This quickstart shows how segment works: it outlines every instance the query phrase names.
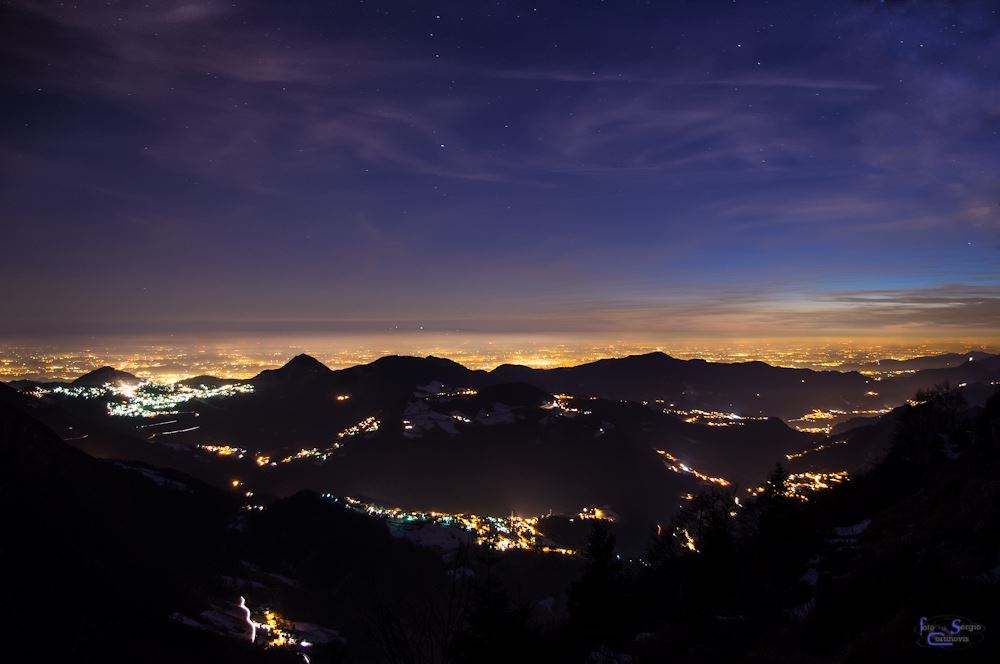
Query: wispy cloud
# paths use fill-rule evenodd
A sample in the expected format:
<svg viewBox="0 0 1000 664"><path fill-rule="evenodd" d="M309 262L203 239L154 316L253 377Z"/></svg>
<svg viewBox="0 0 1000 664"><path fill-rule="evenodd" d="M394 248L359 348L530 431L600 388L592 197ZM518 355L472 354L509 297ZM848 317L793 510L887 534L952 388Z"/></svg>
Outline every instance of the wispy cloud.
<svg viewBox="0 0 1000 664"><path fill-rule="evenodd" d="M894 12L886 22L877 9L852 4L828 24L793 2L785 18L748 31L735 6L728 22L697 15L691 25L618 7L614 31L598 21L528 25L509 7L465 7L453 16L423 6L404 17L365 6L312 7L277 3L179 2L84 7L17 0L6 5L0 52L11 63L0 81L11 103L4 105L0 155L7 176L0 184L18 251L0 269L0 277L24 290L11 316L36 317L70 291L120 292L122 300L73 297L67 315L152 315L161 304L195 316L259 307L289 317L378 319L380 313L501 325L617 330L896 330L968 327L979 332L998 322L988 260L1000 246L1000 192L996 179L1000 93L984 54L1000 49L1000 36L948 9ZM24 285L22 276L44 263L60 281ZM188 265L209 265L228 276L206 283ZM878 290L881 285L938 284L913 291ZM871 291L846 291L843 284L871 284ZM260 292L260 302L236 292L245 287ZM253 268L257 259L274 272L267 277Z"/></svg>

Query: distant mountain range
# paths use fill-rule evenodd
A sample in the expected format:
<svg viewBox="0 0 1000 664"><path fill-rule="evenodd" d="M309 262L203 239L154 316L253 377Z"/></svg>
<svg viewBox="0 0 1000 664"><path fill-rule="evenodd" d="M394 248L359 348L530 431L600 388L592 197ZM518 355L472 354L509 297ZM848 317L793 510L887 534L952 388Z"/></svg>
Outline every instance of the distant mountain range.
<svg viewBox="0 0 1000 664"><path fill-rule="evenodd" d="M762 362L721 363L679 359L657 352L616 359L607 359L567 368L538 369L517 365L501 365L491 371L473 371L447 359L388 356L367 365L332 371L307 354L298 356L279 369L264 371L250 381L261 388L277 386L287 390L316 389L350 389L377 385L391 392L435 380L474 388L505 383L529 383L551 393L636 401L660 400L678 407L792 418L819 408L890 408L909 398L916 391L944 383L987 382L1000 378L1000 356L975 353L965 356L965 361L949 364L949 356L919 359L929 367L916 373L877 381L855 372L821 371L775 367Z"/></svg>
<svg viewBox="0 0 1000 664"><path fill-rule="evenodd" d="M662 400L679 408L697 408L792 419L816 408L894 407L919 390L945 383L991 382L1000 376L1000 356L977 350L901 360L885 359L873 363L842 365L836 372L776 367L759 361L727 363L677 359L661 352L595 361L577 366L545 369L506 364L489 371L471 370L451 360L434 357L386 356L369 364L333 371L308 354L297 355L280 368L263 371L248 381L259 388L299 393L315 390L383 389L391 393L406 392L417 384L435 381L474 388L505 383L529 383L551 393L636 401ZM138 384L136 375L107 366L89 372L69 384L77 386L100 386L107 383ZM212 387L240 382L235 379L202 375L180 381L178 385ZM875 379L857 372L874 371L904 374ZM42 384L35 381L13 381L15 387Z"/></svg>
<svg viewBox="0 0 1000 664"><path fill-rule="evenodd" d="M716 479L749 488L762 482L776 462L811 470L856 470L878 459L892 433L892 414L880 416L923 390L945 383L989 386L1000 379L1000 356L977 356L955 366L925 369L880 380L857 373L773 367L762 362L722 363L676 359L660 352L550 370L505 364L491 371L471 370L446 358L389 356L364 365L333 371L309 355L296 356L280 368L264 371L246 382L203 375L182 381L173 389L190 389L167 407L160 391L146 395L149 411L122 410L111 416L108 404L125 404L129 397L81 398L62 392L45 393L52 385L18 382L20 390L44 389L31 403L34 413L73 444L98 457L131 459L180 470L221 487L235 476L262 495L288 495L304 489L367 497L384 504L480 513L571 514L586 506L606 506L621 515L620 530L624 545L639 547L650 529L680 508L683 498ZM832 436L793 430L782 421L816 412L843 421ZM73 388L139 382L133 375L104 366L69 384Z"/></svg>
<svg viewBox="0 0 1000 664"><path fill-rule="evenodd" d="M927 356L921 356L902 360L889 358L863 363L846 363L837 368L844 371L888 372L901 372L918 371L926 369L942 369L956 367L968 362L983 361L996 357L996 354L975 350L970 350L963 353L949 353Z"/></svg>

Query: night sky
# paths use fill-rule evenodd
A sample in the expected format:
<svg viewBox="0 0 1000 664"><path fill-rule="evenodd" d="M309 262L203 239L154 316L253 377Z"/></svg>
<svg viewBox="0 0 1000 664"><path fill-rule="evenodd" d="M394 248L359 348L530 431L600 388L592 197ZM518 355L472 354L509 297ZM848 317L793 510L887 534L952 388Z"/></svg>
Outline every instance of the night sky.
<svg viewBox="0 0 1000 664"><path fill-rule="evenodd" d="M1000 327L1000 7L994 2L472 2L14 2L0 3L0 145L3 257L0 263L1 335L110 332L408 329L672 336L787 335L995 338Z"/></svg>

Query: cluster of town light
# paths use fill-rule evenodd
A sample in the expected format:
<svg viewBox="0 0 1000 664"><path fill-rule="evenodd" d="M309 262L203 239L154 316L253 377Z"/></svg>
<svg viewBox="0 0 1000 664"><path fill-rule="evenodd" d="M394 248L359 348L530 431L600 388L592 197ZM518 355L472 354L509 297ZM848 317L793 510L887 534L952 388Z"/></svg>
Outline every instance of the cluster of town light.
<svg viewBox="0 0 1000 664"><path fill-rule="evenodd" d="M786 454L786 459L791 460L795 459L827 449L832 447L846 444L849 441L843 440L834 441L823 443L811 448L795 453Z"/></svg>
<svg viewBox="0 0 1000 664"><path fill-rule="evenodd" d="M823 433L828 434L832 431L834 420L852 417L879 416L891 411L888 407L878 409L866 409L846 410L832 409L828 410L814 409L798 418L790 419L786 422L797 430L806 433Z"/></svg>
<svg viewBox="0 0 1000 664"><path fill-rule="evenodd" d="M108 383L100 387L68 386L57 386L49 390L37 387L31 394L40 397L50 393L66 397L88 399L108 398L107 411L111 416L148 418L164 415L178 414L178 405L194 400L229 397L253 392L253 385L246 383L238 383L213 387L201 386L194 387L176 384L166 384L151 382L142 382L137 385L122 383Z"/></svg>
<svg viewBox="0 0 1000 664"><path fill-rule="evenodd" d="M365 433L372 433L378 431L381 422L374 417L368 417L357 424L352 426L338 434L338 438L342 438L354 436Z"/></svg>
<svg viewBox="0 0 1000 664"><path fill-rule="evenodd" d="M247 450L228 445L200 444L195 447L205 452L222 457L234 457L241 460L247 454Z"/></svg>
<svg viewBox="0 0 1000 664"><path fill-rule="evenodd" d="M307 651L314 645L309 641L302 638L294 624L280 616L277 612L265 607L258 611L252 611L246 604L245 598L241 597L239 606L245 613L245 619L250 629L250 642L266 649L279 648L296 650L306 664L311 664Z"/></svg>
<svg viewBox="0 0 1000 664"><path fill-rule="evenodd" d="M783 482L779 492L782 496L808 502L810 493L830 489L836 485L849 481L849 475L847 471L837 471L835 472L810 472L794 473L787 476ZM696 541L687 528L674 528L672 535L681 547L695 553L699 552ZM747 492L753 495L759 495L767 492L767 485L752 488L748 488ZM737 495L733 500L737 509L743 506ZM681 497L686 500L692 500L694 496L690 493ZM728 515L732 517L738 516L735 507ZM658 533L663 531L658 525Z"/></svg>
<svg viewBox="0 0 1000 664"><path fill-rule="evenodd" d="M697 553L698 551L695 540L694 539L687 529L677 529L674 533L675 538L679 540L681 546L689 550L689 551Z"/></svg>
<svg viewBox="0 0 1000 664"><path fill-rule="evenodd" d="M597 520L610 521L612 522L616 520L613 514L601 508L593 507L584 507L577 515L580 519L587 520Z"/></svg>
<svg viewBox="0 0 1000 664"><path fill-rule="evenodd" d="M554 395L554 401L544 404L541 408L555 411L560 415L572 417L579 414L586 415L590 415L592 411L576 408L568 405L575 397L563 393Z"/></svg>
<svg viewBox="0 0 1000 664"><path fill-rule="evenodd" d="M703 424L710 426L724 427L733 426L742 426L748 421L762 421L767 420L767 416L755 416L741 415L733 412L709 411L698 409L681 409L673 407L673 403L663 409L664 413L682 417L685 422ZM662 399L657 402L662 403Z"/></svg>
<svg viewBox="0 0 1000 664"><path fill-rule="evenodd" d="M789 474L784 483L784 496L793 497L804 501L808 500L808 493L829 489L835 485L840 484L849 480L849 475L847 471L838 471L834 472L806 472Z"/></svg>
<svg viewBox="0 0 1000 664"><path fill-rule="evenodd" d="M289 631L287 623L278 614L273 611L268 609L263 609L263 620L259 621L255 621L256 633L261 643L267 648L293 646L299 643L295 636Z"/></svg>
<svg viewBox="0 0 1000 664"><path fill-rule="evenodd" d="M808 502L810 493L830 489L839 484L849 481L850 477L848 471L835 471L833 472L805 472L789 474L785 479L781 488L780 494L786 497ZM765 485L746 490L753 495L762 494L767 490Z"/></svg>
<svg viewBox="0 0 1000 664"><path fill-rule="evenodd" d="M284 457L276 461L269 455L264 453L255 453L254 458L255 464L260 467L275 467L279 463L285 464L300 460L310 459L320 461L324 461L342 446L342 442L335 442L325 448L303 448L293 454ZM222 457L234 457L238 459L243 459L247 453L245 449L226 444L200 444L195 446L202 451ZM369 417L337 434L339 439L375 432L379 429L380 423L375 417Z"/></svg>
<svg viewBox="0 0 1000 664"><path fill-rule="evenodd" d="M55 394L71 398L93 399L103 397L109 393L111 386L108 385L100 387L66 386L57 386L50 389L38 386L28 393L39 398L50 394Z"/></svg>
<svg viewBox="0 0 1000 664"><path fill-rule="evenodd" d="M357 511L403 525L422 523L458 528L474 534L476 544L487 544L500 551L515 550L527 550L566 555L575 555L575 550L547 545L544 534L538 529L539 516L498 516L430 511L413 511L369 503L350 497L338 498L330 494L324 496ZM584 508L580 514L580 518L612 521L611 517L598 508Z"/></svg>
<svg viewBox="0 0 1000 664"><path fill-rule="evenodd" d="M721 486L730 486L731 482L723 478L710 476L695 469L689 466L667 451L656 449L656 453L660 455L664 458L664 465L673 472L689 474L704 481Z"/></svg>
<svg viewBox="0 0 1000 664"><path fill-rule="evenodd" d="M294 461L308 459L323 461L327 460L334 452L342 447L343 442L334 442L326 448L303 448L294 454L281 458L279 463L290 463ZM374 417L369 417L337 434L339 440L365 434L377 432L380 426L380 421ZM266 462L271 462L269 457Z"/></svg>

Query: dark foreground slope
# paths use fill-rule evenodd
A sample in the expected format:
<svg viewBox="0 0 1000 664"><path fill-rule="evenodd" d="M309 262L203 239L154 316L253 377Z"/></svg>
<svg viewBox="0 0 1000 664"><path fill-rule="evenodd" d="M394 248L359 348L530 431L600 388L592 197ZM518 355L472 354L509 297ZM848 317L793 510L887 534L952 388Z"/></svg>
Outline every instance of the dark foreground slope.
<svg viewBox="0 0 1000 664"><path fill-rule="evenodd" d="M11 629L4 651L14 660L200 662L303 661L293 649L259 649L238 635L227 637L205 628L206 614L245 595L249 606L265 605L316 632L337 635L312 661L401 662L674 662L740 661L747 662L913 661L942 655L918 644L920 620L954 619L987 627L983 639L952 654L963 661L996 661L999 640L989 629L1000 623L996 600L1000 568L1000 395L972 408L954 390L922 396L927 403L904 408L894 416L895 431L885 458L851 481L802 502L785 495L785 479L777 472L768 488L755 498L729 487L698 495L665 525L642 563L618 559L613 539L597 529L583 561L561 556L497 555L480 548L447 557L391 536L384 525L306 492L272 503L262 512L244 512L237 494L214 490L178 473L93 459L66 445L27 413L35 403L0 386L0 489L5 537L0 556L4 624ZM533 405L531 392L515 391Z"/></svg>
<svg viewBox="0 0 1000 664"><path fill-rule="evenodd" d="M268 606L314 642L307 653L313 662L387 662L385 652L398 626L459 601L469 603L482 577L502 580L529 608L540 601L548 621L564 610L563 590L577 568L576 560L563 556L506 555L502 561L460 548L449 557L392 535L384 522L349 510L314 493L304 492L269 504L263 512L244 510L242 493L216 490L182 474L148 466L95 459L66 444L30 414L37 404L0 384L0 493L4 539L0 551L0 618L9 631L1 650L5 661L122 662L303 662L301 649L283 647L264 649L259 639L254 645L237 606L242 596L258 621Z"/></svg>
<svg viewBox="0 0 1000 664"><path fill-rule="evenodd" d="M8 403L0 403L0 494L4 543L0 549L0 611L7 635L2 646L10 661L159 662L282 661L280 654L253 650L242 643L185 627L168 617L175 610L208 604L207 592L227 567L225 538L229 521L239 508L225 496L188 482L182 490L166 490L137 472L93 459L63 443L56 435Z"/></svg>
<svg viewBox="0 0 1000 664"><path fill-rule="evenodd" d="M781 474L774 475L772 487L732 516L732 496L721 490L698 497L677 518L651 551L650 565L635 574L605 575L602 593L588 593L604 601L570 624L568 643L586 653L600 650L630 656L634 662L868 662L939 661L942 656L961 661L997 661L1000 643L993 627L1000 623L996 600L1000 579L1000 393L981 407L968 408L958 392L941 392L922 405L906 407L896 418L896 431L887 456L866 473L805 503L783 495ZM920 633L921 618L925 624L984 626L969 643L946 655L927 643L928 632ZM697 553L682 545L691 541Z"/></svg>

